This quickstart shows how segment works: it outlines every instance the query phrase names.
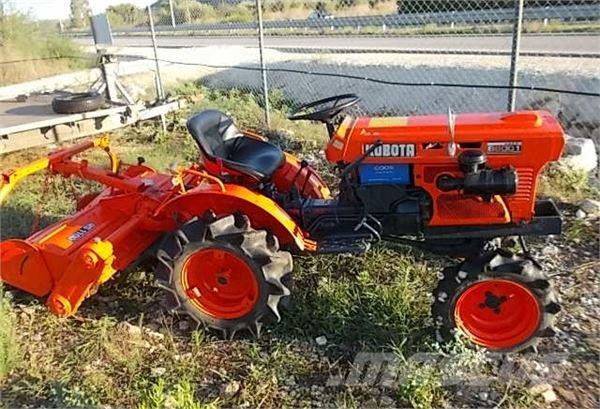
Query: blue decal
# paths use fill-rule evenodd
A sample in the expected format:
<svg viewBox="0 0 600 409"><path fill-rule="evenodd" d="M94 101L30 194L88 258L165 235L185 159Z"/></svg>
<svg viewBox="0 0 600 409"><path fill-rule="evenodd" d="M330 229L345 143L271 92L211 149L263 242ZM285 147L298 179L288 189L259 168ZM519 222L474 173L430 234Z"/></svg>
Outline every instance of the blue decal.
<svg viewBox="0 0 600 409"><path fill-rule="evenodd" d="M410 184L410 169L408 164L366 164L359 167L359 173L361 184Z"/></svg>

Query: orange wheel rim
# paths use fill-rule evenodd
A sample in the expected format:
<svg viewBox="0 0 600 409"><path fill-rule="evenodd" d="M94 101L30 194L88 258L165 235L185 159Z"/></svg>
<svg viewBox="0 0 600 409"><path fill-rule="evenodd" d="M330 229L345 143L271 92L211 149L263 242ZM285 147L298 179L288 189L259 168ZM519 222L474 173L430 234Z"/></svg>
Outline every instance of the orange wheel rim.
<svg viewBox="0 0 600 409"><path fill-rule="evenodd" d="M511 280L503 279L490 279L473 284L461 293L455 304L454 315L456 326L463 332L475 343L490 349L509 349L517 346L527 341L539 328L542 316L541 307L537 297L531 290L522 284Z"/></svg>
<svg viewBox="0 0 600 409"><path fill-rule="evenodd" d="M189 300L199 309L211 317L218 319L234 319L242 317L252 311L258 300L259 288L257 280L252 269L245 260L236 254L228 250L211 248L198 250L188 257L183 265L182 276L182 282L183 288Z"/></svg>

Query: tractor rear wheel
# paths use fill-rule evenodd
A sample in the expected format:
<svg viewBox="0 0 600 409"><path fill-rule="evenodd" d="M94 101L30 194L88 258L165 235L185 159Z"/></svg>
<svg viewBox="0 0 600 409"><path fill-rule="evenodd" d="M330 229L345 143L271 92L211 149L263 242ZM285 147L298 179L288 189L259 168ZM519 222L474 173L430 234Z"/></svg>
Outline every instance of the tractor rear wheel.
<svg viewBox="0 0 600 409"><path fill-rule="evenodd" d="M452 339L456 329L476 345L498 352L515 352L536 345L542 337L549 336L553 334L552 326L555 316L560 310L556 295L547 277L533 260L498 249L467 260L461 264L444 269L437 287L434 291L435 299L432 306L432 314L436 328L436 337L440 342Z"/></svg>
<svg viewBox="0 0 600 409"><path fill-rule="evenodd" d="M233 337L237 331L246 329L258 336L263 324L280 320L279 306L290 298L292 262L291 253L279 250L278 240L264 230L256 230L251 227L249 219L245 215L237 214L219 218L212 216L202 219L193 219L163 240L157 254L158 261L156 275L160 286L167 290L168 308L172 313L191 316L197 323L222 331L225 336Z"/></svg>

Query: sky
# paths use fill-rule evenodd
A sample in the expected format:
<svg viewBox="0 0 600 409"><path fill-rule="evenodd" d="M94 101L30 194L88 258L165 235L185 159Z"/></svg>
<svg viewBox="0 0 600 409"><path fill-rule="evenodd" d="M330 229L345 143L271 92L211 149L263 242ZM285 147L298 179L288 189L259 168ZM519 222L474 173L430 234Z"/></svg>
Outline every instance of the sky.
<svg viewBox="0 0 600 409"><path fill-rule="evenodd" d="M10 7L24 13L26 13L36 19L68 19L70 12L70 0L8 0ZM90 5L93 14L102 13L107 6L123 3L131 3L140 7L144 7L157 0L89 0Z"/></svg>

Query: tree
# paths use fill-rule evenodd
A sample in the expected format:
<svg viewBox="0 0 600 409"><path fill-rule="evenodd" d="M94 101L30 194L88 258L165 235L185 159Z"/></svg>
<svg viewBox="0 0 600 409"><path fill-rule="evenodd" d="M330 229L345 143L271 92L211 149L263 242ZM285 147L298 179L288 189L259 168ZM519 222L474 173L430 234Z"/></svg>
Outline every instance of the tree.
<svg viewBox="0 0 600 409"><path fill-rule="evenodd" d="M71 0L70 7L71 11L70 24L72 28L82 28L86 27L89 23L88 17L90 12L89 0Z"/></svg>
<svg viewBox="0 0 600 409"><path fill-rule="evenodd" d="M106 12L108 16L112 26L118 27L119 26L132 26L136 25L139 21L143 19L144 14L143 10L130 3L125 3L107 7Z"/></svg>

